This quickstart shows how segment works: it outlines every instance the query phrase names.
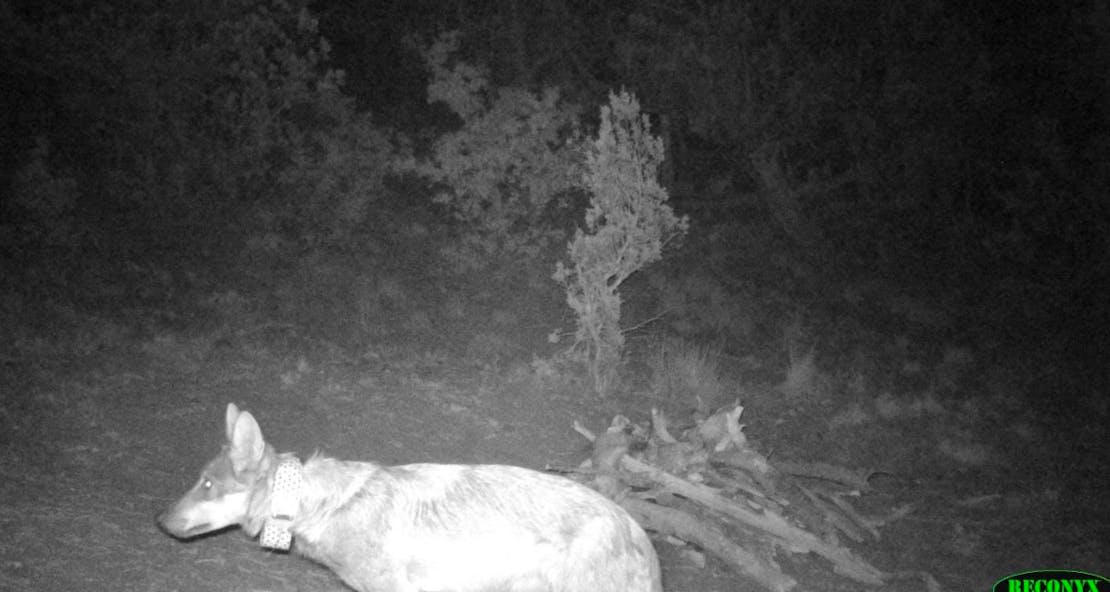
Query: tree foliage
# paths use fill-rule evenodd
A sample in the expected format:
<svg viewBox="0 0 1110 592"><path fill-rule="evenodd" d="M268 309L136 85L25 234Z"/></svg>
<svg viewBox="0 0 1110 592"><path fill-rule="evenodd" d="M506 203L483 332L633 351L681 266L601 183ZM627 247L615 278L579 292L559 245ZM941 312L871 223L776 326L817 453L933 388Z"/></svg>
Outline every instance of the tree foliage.
<svg viewBox="0 0 1110 592"><path fill-rule="evenodd" d="M248 0L159 3L134 0L126 3L96 2L59 9L28 10L13 15L13 35L4 42L17 67L52 91L43 105L44 117L59 123L48 131L58 159L71 164L80 181L83 210L112 211L114 231L124 228L138 243L183 245L251 227L271 230L292 228L316 237L343 233L355 217L364 215L376 173L360 180L359 197L338 189L352 173L334 175L336 159L362 161L362 169L383 167L386 142L364 117L356 115L352 100L342 94L343 72L327 67L330 46L319 34L317 21L302 4L285 0ZM313 216L302 217L307 202Z"/></svg>
<svg viewBox="0 0 1110 592"><path fill-rule="evenodd" d="M303 0L198 0L186 3L93 0L75 3L0 2L0 79L10 148L3 156L3 222L20 248L110 244L128 256L230 249L219 240L243 241L267 251L364 250L384 221L420 210L438 225L447 211L450 221L434 241L454 270L488 269L497 261L532 263L567 239L566 197L580 197L583 166L576 127L593 125L573 105L594 104L612 87L633 89L666 144L670 196L706 222L705 237L717 236L705 262L729 286L771 285L814 303L872 276L902 287L930 283L935 290L985 302L1018 302L1012 294L1033 293L1044 315L1076 302L1104 317L1106 308L1091 296L1110 284L1110 207L1106 206L1108 128L1106 11L1098 3L982 6L945 0L852 2L792 0L764 4L725 1L632 3L496 2L483 11L461 1L329 4L318 22ZM403 215L386 208L379 197L393 195L384 179L401 161L434 187L434 200L405 191ZM402 36L431 38L443 30L460 30L416 54L404 54ZM366 113L367 103L399 117L411 127L388 131ZM1008 327L1023 307L986 305L979 309ZM353 68L356 85L330 64L333 53ZM444 111L455 125L442 134ZM348 88L362 90L357 106ZM423 158L409 158L409 143Z"/></svg>
<svg viewBox="0 0 1110 592"><path fill-rule="evenodd" d="M462 123L461 128L441 134L434 142L429 158L416 164L415 170L436 185L434 201L447 207L458 225L458 240L445 248L445 256L460 270L477 270L508 259L533 259L565 235L549 214L575 185L580 168L576 141L578 108L561 100L559 91L551 87L538 94L518 87L492 88L485 70L453 59L459 43L458 35L444 35L422 52L431 77L428 87L428 100L445 104Z"/></svg>
<svg viewBox="0 0 1110 592"><path fill-rule="evenodd" d="M667 202L668 194L658 181L658 168L664 157L662 139L651 135L650 123L634 97L624 91L610 96L609 104L602 107L600 128L587 157L586 172L581 181L591 197L585 218L585 229L579 229L568 247L570 267L559 261L554 278L566 287L568 304L577 314L576 348L580 349L598 393L607 393L614 384L625 341L620 326L621 307L620 286L634 273L661 257L664 246L672 239L685 233L688 226L686 218L677 218Z"/></svg>
<svg viewBox="0 0 1110 592"><path fill-rule="evenodd" d="M776 244L740 246L719 253L721 267L737 268L746 253L771 248L784 257L783 271L800 279L812 269L806 290L820 290L822 273L865 276L880 271L884 277L903 285L920 282L923 267L949 291L993 284L1010 275L1035 283L1063 281L1079 291L1088 279L1056 277L1063 261L1096 267L1106 225L1104 153L1110 133L1110 110L1105 109L1105 71L1110 60L1104 33L1105 11L1096 5L1012 4L988 11L977 5L943 0L858 2L788 0L776 3L678 2L588 5L540 2L525 12L505 2L500 10L460 17L459 3L436 3L420 15L430 27L458 28L477 41L472 59L493 65L497 77L559 85L566 95L582 102L620 85L634 89L647 111L669 125L657 127L667 140L669 165L676 171L675 197L748 212L744 220L715 216L717 223L758 225Z"/></svg>

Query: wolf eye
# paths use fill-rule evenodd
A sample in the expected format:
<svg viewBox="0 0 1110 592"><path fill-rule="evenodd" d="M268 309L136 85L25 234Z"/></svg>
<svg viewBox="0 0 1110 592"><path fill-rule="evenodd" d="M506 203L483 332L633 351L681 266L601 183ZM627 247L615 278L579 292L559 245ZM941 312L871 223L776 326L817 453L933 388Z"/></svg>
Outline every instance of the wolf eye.
<svg viewBox="0 0 1110 592"><path fill-rule="evenodd" d="M206 490L208 490L212 489L213 485L213 484L212 480L208 478L204 478L202 484L202 488Z"/></svg>

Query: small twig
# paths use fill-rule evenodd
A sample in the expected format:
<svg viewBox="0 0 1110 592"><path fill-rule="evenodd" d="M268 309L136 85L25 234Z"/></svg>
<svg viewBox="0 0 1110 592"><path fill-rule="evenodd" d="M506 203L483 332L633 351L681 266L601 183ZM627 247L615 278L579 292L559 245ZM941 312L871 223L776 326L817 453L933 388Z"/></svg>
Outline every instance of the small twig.
<svg viewBox="0 0 1110 592"><path fill-rule="evenodd" d="M656 315L640 322L630 327L621 330L621 333L626 334L636 331L650 324L661 320L674 309L673 307L667 309Z"/></svg>
<svg viewBox="0 0 1110 592"><path fill-rule="evenodd" d="M592 442L596 442L596 436L587 428L583 425L576 419L573 423L573 429L589 441Z"/></svg>
<svg viewBox="0 0 1110 592"><path fill-rule="evenodd" d="M866 469L854 470L843 467L826 463L817 462L813 463L804 463L782 460L778 460L773 463L781 472L795 476L815 478L842 484L864 492L870 489L868 477L874 472Z"/></svg>

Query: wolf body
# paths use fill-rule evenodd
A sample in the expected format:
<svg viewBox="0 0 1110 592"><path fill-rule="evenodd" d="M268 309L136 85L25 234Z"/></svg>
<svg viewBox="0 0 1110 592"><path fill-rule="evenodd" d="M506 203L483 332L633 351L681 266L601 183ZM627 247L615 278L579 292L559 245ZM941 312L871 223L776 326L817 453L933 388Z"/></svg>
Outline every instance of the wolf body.
<svg viewBox="0 0 1110 592"><path fill-rule="evenodd" d="M204 469L196 485L157 519L165 532L184 539L238 524L252 537L274 524L286 526L297 551L331 568L354 590L366 592L661 592L659 561L648 537L627 512L603 495L568 479L513 466L422 464L391 466L314 456L302 464L291 454L279 454L264 441L258 424L251 414L229 403L226 414L227 444ZM279 466L293 466L297 483L280 513L275 484Z"/></svg>

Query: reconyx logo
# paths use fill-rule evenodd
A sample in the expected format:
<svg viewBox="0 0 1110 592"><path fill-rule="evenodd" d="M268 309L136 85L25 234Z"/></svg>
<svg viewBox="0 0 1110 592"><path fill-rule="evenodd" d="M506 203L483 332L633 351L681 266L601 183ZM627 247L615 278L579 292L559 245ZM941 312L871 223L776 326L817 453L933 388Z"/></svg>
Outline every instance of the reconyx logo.
<svg viewBox="0 0 1110 592"><path fill-rule="evenodd" d="M1102 576L1085 572L1068 570L1044 570L1025 572L1011 575L997 582L993 588L993 592L1110 592L1110 580Z"/></svg>

